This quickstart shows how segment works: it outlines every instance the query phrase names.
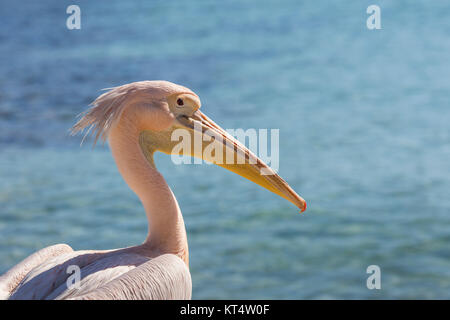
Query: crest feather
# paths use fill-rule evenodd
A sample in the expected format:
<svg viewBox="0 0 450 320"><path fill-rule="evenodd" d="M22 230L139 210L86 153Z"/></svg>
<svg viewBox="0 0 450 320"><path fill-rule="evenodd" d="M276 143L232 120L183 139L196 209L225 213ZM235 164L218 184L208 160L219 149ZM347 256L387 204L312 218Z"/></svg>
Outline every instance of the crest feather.
<svg viewBox="0 0 450 320"><path fill-rule="evenodd" d="M90 104L91 108L79 115L80 119L71 129L71 135L75 135L79 132L85 131L81 144L88 135L95 135L94 146L99 138L105 142L112 127L117 124L126 106L129 99L136 93L141 93L137 96L156 99L160 99L170 94L177 92L188 92L193 93L189 89L166 81L139 81L116 87L104 89L109 91L101 95Z"/></svg>
<svg viewBox="0 0 450 320"><path fill-rule="evenodd" d="M91 108L79 115L80 118L71 130L71 134L74 135L85 130L86 130L82 142L83 142L85 138L91 134L95 135L94 146L100 137L103 143L106 141L110 129L118 122L126 104L124 103L131 90L125 86L119 86L121 87L107 88L102 90L109 90L109 91L99 96L95 101L90 104Z"/></svg>

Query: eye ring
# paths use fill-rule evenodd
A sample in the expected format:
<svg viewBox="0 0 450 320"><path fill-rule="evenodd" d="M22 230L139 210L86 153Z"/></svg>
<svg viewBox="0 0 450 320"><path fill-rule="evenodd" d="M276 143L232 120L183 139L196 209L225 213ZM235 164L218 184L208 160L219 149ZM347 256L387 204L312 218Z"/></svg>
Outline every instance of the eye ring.
<svg viewBox="0 0 450 320"><path fill-rule="evenodd" d="M179 106L183 106L184 104L184 103L183 99L179 98L177 100L177 105Z"/></svg>

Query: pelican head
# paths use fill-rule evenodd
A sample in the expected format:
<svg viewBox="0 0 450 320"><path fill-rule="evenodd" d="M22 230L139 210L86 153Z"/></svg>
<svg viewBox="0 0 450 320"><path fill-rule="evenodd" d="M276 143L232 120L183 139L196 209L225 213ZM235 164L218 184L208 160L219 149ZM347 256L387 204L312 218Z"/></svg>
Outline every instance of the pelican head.
<svg viewBox="0 0 450 320"><path fill-rule="evenodd" d="M193 156L211 162L246 178L293 203L303 212L306 208L306 202L277 174L247 148L210 119L200 111L201 103L200 98L188 88L165 81L141 81L113 88L100 96L93 102L92 106L76 124L73 129L73 133L86 129L95 135L95 142L99 138L104 141L113 136L114 130L120 129L122 135L127 134L131 137L139 137L139 145L149 164L154 167L153 156L154 152L159 151L169 154L179 154ZM191 143L185 144L189 147L180 148L180 137L191 139ZM203 152L207 149L214 145L214 152ZM199 136L200 145L194 143ZM207 139L201 138L207 135ZM174 139L174 135L179 138Z"/></svg>

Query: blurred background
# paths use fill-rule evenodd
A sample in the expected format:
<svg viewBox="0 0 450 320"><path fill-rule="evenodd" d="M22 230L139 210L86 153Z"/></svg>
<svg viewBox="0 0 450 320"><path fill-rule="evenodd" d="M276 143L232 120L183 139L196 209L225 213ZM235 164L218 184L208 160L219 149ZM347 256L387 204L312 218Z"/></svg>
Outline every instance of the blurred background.
<svg viewBox="0 0 450 320"><path fill-rule="evenodd" d="M221 168L205 165L174 166L167 155L157 155L157 165L176 195L185 218L188 235L194 299L335 299L450 298L450 107L450 8L447 1L296 1L31 1L0 1L0 274L39 248L58 243L68 243L75 249L107 249L135 245L144 241L148 227L141 204L119 175L107 145L92 148L89 141L80 147L81 138L67 135L77 116L101 93L100 89L135 81L163 79L188 86L202 98L204 112L224 128L280 128L280 174L308 203L308 209L302 216L290 203ZM81 7L81 30L66 29L66 8L73 3ZM381 30L366 29L367 9L372 3L381 6ZM366 267L380 265L382 290L366 289Z"/></svg>

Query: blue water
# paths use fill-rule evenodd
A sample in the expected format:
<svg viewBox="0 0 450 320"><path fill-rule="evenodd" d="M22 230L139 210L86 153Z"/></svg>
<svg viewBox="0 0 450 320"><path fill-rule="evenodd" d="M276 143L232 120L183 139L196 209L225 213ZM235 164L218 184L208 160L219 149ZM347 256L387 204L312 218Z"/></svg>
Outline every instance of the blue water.
<svg viewBox="0 0 450 320"><path fill-rule="evenodd" d="M105 249L140 244L146 236L146 219L140 203L119 175L107 146L92 149L88 143L80 147L80 137L68 137L68 131L76 117L104 88L140 80L164 79L188 86L202 98L204 112L225 128L280 128L280 173L308 203L308 210L301 216L290 203L223 169L208 165L174 166L167 155L158 155L156 162L179 201L187 225L194 298L345 299L450 298L450 8L447 1L210 1L76 1L82 11L82 30L66 30L66 8L72 1L10 1L0 1L0 273L36 250L55 243L68 243L75 249ZM382 30L368 30L366 8L373 3L381 7ZM374 264L381 267L381 290L366 289L366 267Z"/></svg>

